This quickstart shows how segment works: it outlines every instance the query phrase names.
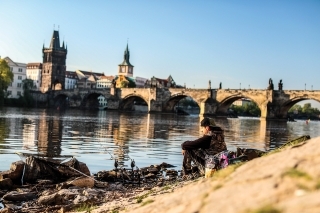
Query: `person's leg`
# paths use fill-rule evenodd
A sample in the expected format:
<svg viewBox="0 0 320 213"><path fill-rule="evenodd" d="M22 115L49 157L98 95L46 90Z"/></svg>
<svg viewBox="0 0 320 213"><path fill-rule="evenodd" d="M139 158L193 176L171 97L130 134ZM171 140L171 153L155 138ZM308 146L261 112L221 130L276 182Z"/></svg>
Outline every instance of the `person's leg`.
<svg viewBox="0 0 320 213"><path fill-rule="evenodd" d="M205 174L205 154L203 150L201 149L197 149L199 150L186 150L185 155L187 154L188 158L197 166L200 174L203 175ZM191 168L191 163L190 166Z"/></svg>
<svg viewBox="0 0 320 213"><path fill-rule="evenodd" d="M182 169L183 175L187 175L187 174L191 173L191 159L189 153L186 151L183 158L183 162Z"/></svg>

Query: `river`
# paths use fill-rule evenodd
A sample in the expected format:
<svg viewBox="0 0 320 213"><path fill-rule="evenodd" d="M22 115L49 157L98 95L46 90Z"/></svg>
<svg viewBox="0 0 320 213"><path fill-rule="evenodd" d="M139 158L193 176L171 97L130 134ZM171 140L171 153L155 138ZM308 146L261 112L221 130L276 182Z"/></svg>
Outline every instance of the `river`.
<svg viewBox="0 0 320 213"><path fill-rule="evenodd" d="M180 116L173 114L153 114L133 112L103 111L85 111L70 109L65 111L42 109L1 108L0 113L0 171L8 170L12 162L20 160L16 152L58 157L64 157L67 161L71 155L87 164L92 174L102 170L108 170L113 169L114 159L119 159L120 165L129 168L132 158L137 166L141 167L164 162L175 165L177 169L181 168L182 157L180 144L185 141L195 139L202 135L199 121L203 118L198 115ZM313 137L320 136L320 122L310 121L308 124L304 121L291 122L281 121L261 121L256 118L215 118L216 124L222 127L225 132L225 140L229 150L234 150L238 147L248 147L263 150L273 149L292 139L305 135Z"/></svg>

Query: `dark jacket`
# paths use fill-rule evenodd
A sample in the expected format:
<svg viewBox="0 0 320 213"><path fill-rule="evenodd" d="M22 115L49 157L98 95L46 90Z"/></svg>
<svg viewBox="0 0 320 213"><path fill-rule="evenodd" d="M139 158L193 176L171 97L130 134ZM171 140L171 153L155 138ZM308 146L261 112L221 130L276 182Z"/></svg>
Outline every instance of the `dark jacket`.
<svg viewBox="0 0 320 213"><path fill-rule="evenodd" d="M207 153L208 154L213 155L226 150L228 149L224 140L224 131L219 127L213 127L209 133L196 140L192 141L185 141L185 142L181 144L182 149L185 150L191 150L200 149L198 148L204 149Z"/></svg>

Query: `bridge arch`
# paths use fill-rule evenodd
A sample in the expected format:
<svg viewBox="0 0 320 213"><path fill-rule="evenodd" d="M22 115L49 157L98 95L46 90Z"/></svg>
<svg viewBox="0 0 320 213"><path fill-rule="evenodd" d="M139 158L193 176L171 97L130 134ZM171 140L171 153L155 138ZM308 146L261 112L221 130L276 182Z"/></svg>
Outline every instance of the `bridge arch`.
<svg viewBox="0 0 320 213"><path fill-rule="evenodd" d="M262 110L260 105L258 101L253 98L240 93L241 94L234 95L226 98L219 103L217 107L216 114L216 115L221 116L227 116L229 115L229 111L228 110L233 103L238 100L244 98L248 99L256 104L259 108L262 115Z"/></svg>
<svg viewBox="0 0 320 213"><path fill-rule="evenodd" d="M50 89L55 90L60 90L65 89L63 87L63 83L61 82L57 79L53 82L52 88Z"/></svg>
<svg viewBox="0 0 320 213"><path fill-rule="evenodd" d="M58 109L64 109L69 107L69 97L67 95L63 94L58 94L60 95L55 96L53 100L53 103L51 103L51 106L53 106L53 108Z"/></svg>
<svg viewBox="0 0 320 213"><path fill-rule="evenodd" d="M144 105L148 107L148 102L142 95L136 94L130 94L124 97L123 98L119 105L119 110L134 111L135 109L135 104L139 103L139 105Z"/></svg>
<svg viewBox="0 0 320 213"><path fill-rule="evenodd" d="M281 105L277 116L282 119L287 119L288 115L288 112L290 108L296 104L301 101L308 100L314 100L320 102L320 100L315 98L311 98L307 96L303 96L301 97L296 97L285 102Z"/></svg>
<svg viewBox="0 0 320 213"><path fill-rule="evenodd" d="M193 97L188 95L189 94L183 93L178 93L174 94L164 103L162 111L165 112L174 112L175 110L175 106L183 99L187 97L192 98L192 100L196 102L199 108L200 108L200 105L199 100L195 100Z"/></svg>
<svg viewBox="0 0 320 213"><path fill-rule="evenodd" d="M85 95L84 96L82 99L80 106L80 108L85 109L99 109L99 102L98 97L101 95L105 97L106 98L104 95L104 94L97 92L91 92L93 93L89 93Z"/></svg>

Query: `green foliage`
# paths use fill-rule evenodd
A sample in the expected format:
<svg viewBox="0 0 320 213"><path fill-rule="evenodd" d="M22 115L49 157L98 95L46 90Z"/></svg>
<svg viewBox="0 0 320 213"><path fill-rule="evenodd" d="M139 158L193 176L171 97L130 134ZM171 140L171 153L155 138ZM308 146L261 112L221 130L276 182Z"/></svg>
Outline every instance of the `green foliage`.
<svg viewBox="0 0 320 213"><path fill-rule="evenodd" d="M144 202L143 202L141 206L144 206L153 202L155 201L153 200L148 200Z"/></svg>
<svg viewBox="0 0 320 213"><path fill-rule="evenodd" d="M0 59L0 104L1 106L4 104L5 92L10 84L13 80L13 74L8 64L4 59Z"/></svg>
<svg viewBox="0 0 320 213"><path fill-rule="evenodd" d="M248 211L248 212L253 213L281 213L282 211L275 207L271 205L266 205L264 206L263 206L257 209L252 211Z"/></svg>
<svg viewBox="0 0 320 213"><path fill-rule="evenodd" d="M128 86L128 82L124 81L121 81L120 86L120 88L127 88Z"/></svg>
<svg viewBox="0 0 320 213"><path fill-rule="evenodd" d="M255 102L251 102L242 106L232 105L231 105L230 109L238 115L249 116L259 116L261 115L261 111L260 109Z"/></svg>
<svg viewBox="0 0 320 213"><path fill-rule="evenodd" d="M179 101L179 106L188 107L188 106L195 107L199 107L197 103L192 99L188 97L184 98Z"/></svg>
<svg viewBox="0 0 320 213"><path fill-rule="evenodd" d="M82 204L82 205L78 207L75 209L74 210L78 212L89 212L90 213L93 209L94 211L95 207L89 204Z"/></svg>
<svg viewBox="0 0 320 213"><path fill-rule="evenodd" d="M311 180L312 179L311 176L304 172L296 169L294 168L292 168L288 170L281 175L284 176L288 176L294 178L303 178L307 180Z"/></svg>
<svg viewBox="0 0 320 213"><path fill-rule="evenodd" d="M154 190L150 190L150 191L140 196L134 197L137 199L137 203L141 203L143 200L143 199L147 198L150 194L154 192Z"/></svg>
<svg viewBox="0 0 320 213"><path fill-rule="evenodd" d="M29 107L33 106L34 102L34 100L31 94L31 90L35 87L34 86L33 80L29 79L25 79L22 81L23 87L23 91L24 89L23 96L22 98L20 95L19 99L21 99L22 105L25 107Z"/></svg>
<svg viewBox="0 0 320 213"><path fill-rule="evenodd" d="M311 107L311 103L307 103L302 107L301 105L297 104L296 104L293 106L288 110L288 114L294 117L305 117L309 118L311 117L315 117L319 118L320 112L318 108L313 108Z"/></svg>

